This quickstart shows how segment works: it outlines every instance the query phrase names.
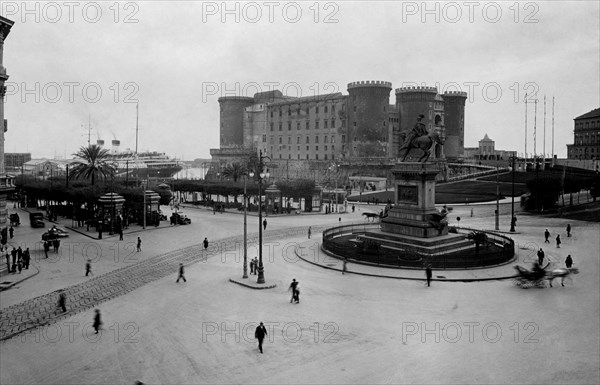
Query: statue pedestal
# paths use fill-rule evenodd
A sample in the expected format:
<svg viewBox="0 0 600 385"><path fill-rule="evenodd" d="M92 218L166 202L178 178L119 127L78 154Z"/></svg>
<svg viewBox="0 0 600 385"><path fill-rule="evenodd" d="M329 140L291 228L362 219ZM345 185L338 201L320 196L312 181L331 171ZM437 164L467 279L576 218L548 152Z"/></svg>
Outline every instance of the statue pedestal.
<svg viewBox="0 0 600 385"><path fill-rule="evenodd" d="M420 238L427 238L436 237L448 234L448 227L439 223L440 214L435 207L435 181L437 174L442 171L441 165L436 163L401 162L392 169L395 179L396 194L394 207L388 211L388 216L381 219L381 231L386 232Z"/></svg>

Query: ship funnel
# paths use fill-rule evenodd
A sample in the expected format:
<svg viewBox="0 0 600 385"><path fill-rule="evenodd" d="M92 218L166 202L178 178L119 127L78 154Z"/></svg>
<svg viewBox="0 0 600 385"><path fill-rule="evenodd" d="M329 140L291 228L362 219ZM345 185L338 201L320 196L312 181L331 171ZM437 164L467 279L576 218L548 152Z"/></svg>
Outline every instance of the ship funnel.
<svg viewBox="0 0 600 385"><path fill-rule="evenodd" d="M112 140L112 153L115 154L119 152L120 141L118 140Z"/></svg>
<svg viewBox="0 0 600 385"><path fill-rule="evenodd" d="M104 140L99 140L101 139L97 140L97 146L102 147L104 146Z"/></svg>

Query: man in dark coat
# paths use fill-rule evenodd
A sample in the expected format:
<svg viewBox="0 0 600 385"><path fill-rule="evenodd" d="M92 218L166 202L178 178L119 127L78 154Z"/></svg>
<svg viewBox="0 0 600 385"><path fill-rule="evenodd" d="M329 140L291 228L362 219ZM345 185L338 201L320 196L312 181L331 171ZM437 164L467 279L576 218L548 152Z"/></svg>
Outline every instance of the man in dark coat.
<svg viewBox="0 0 600 385"><path fill-rule="evenodd" d="M292 296L290 302L291 303L295 301L297 297L296 292L296 290L298 283L295 279L293 279L289 287L288 291L291 290L292 292Z"/></svg>
<svg viewBox="0 0 600 385"><path fill-rule="evenodd" d="M538 261L539 265L543 265L544 257L545 259L545 254L541 248L540 248L538 252L537 251Z"/></svg>
<svg viewBox="0 0 600 385"><path fill-rule="evenodd" d="M43 246L46 258L48 258L48 252L50 249L50 243L48 241L44 241L44 242Z"/></svg>
<svg viewBox="0 0 600 385"><path fill-rule="evenodd" d="M142 242L140 237L138 237L137 240L137 252L140 252L141 250L141 244Z"/></svg>
<svg viewBox="0 0 600 385"><path fill-rule="evenodd" d="M571 226L569 223L566 228L567 233L567 237L571 237ZM11 233L11 239L12 237L12 231Z"/></svg>
<svg viewBox="0 0 600 385"><path fill-rule="evenodd" d="M263 230L266 230L267 224L267 220L266 218L264 219L262 225L263 223Z"/></svg>
<svg viewBox="0 0 600 385"><path fill-rule="evenodd" d="M550 235L550 233L547 228L544 233L545 240L544 242L546 243L550 243L549 239Z"/></svg>
<svg viewBox="0 0 600 385"><path fill-rule="evenodd" d="M92 260L88 259L85 266L85 272L86 272L85 276L88 276L90 274L94 275L93 274L91 270L91 261Z"/></svg>
<svg viewBox="0 0 600 385"><path fill-rule="evenodd" d="M205 236L204 242L203 240L203 244L205 251L208 248L209 244L209 242L207 238Z"/></svg>
<svg viewBox="0 0 600 385"><path fill-rule="evenodd" d="M185 277L184 276L184 267L183 263L180 263L179 268L179 273L178 277L176 281L177 284L181 278L185 282L187 282Z"/></svg>
<svg viewBox="0 0 600 385"><path fill-rule="evenodd" d="M100 311L99 309L95 309L95 313L94 317L93 326L95 330L95 334L98 334L102 324L101 318Z"/></svg>
<svg viewBox="0 0 600 385"><path fill-rule="evenodd" d="M426 270L426 274L427 284L428 288L430 286L430 282L432 277L432 272L431 265L427 265Z"/></svg>
<svg viewBox="0 0 600 385"><path fill-rule="evenodd" d="M11 251L12 260L13 264L16 264L17 258L17 251L13 246L13 249Z"/></svg>
<svg viewBox="0 0 600 385"><path fill-rule="evenodd" d="M569 254L566 259L565 262L565 264L567 268L571 268L573 264L573 261L571 255Z"/></svg>
<svg viewBox="0 0 600 385"><path fill-rule="evenodd" d="M556 238L556 242L557 248L560 248L561 240L560 238L560 234L558 234Z"/></svg>
<svg viewBox="0 0 600 385"><path fill-rule="evenodd" d="M65 312L67 311L66 306L66 296L64 292L61 292L59 295L58 303L58 307L60 307L63 312Z"/></svg>
<svg viewBox="0 0 600 385"><path fill-rule="evenodd" d="M11 239L13 239L14 235L14 227L13 229L12 224L9 229L10 240Z"/></svg>
<svg viewBox="0 0 600 385"><path fill-rule="evenodd" d="M256 327L255 334L255 338L258 339L258 347L261 353L263 353L262 344L265 337L268 334L263 322L260 322L260 325Z"/></svg>

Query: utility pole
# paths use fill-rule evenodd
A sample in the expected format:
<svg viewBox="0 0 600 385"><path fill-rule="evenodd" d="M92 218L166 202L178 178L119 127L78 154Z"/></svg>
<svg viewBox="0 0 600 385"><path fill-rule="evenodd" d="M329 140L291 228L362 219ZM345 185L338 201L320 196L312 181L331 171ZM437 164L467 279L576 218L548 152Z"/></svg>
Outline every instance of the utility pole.
<svg viewBox="0 0 600 385"><path fill-rule="evenodd" d="M528 116L527 105L527 94L525 94L524 103L525 101L525 142L524 140L525 161L527 158L527 120Z"/></svg>
<svg viewBox="0 0 600 385"><path fill-rule="evenodd" d="M554 101L555 99L553 95L552 106L552 163L551 163L553 168L554 166Z"/></svg>
<svg viewBox="0 0 600 385"><path fill-rule="evenodd" d="M499 181L498 176L499 172L498 163L496 169L496 206L495 225L495 230L499 231L499 194L500 196L499 189Z"/></svg>
<svg viewBox="0 0 600 385"><path fill-rule="evenodd" d="M139 119L139 104L140 103L136 104L136 150L135 148L136 159L137 161L138 145L138 135L139 125L138 127Z"/></svg>
<svg viewBox="0 0 600 385"><path fill-rule="evenodd" d="M545 147L546 127L546 95L544 95L544 111L543 130L543 157L542 170L546 169L545 168L545 162L546 158Z"/></svg>

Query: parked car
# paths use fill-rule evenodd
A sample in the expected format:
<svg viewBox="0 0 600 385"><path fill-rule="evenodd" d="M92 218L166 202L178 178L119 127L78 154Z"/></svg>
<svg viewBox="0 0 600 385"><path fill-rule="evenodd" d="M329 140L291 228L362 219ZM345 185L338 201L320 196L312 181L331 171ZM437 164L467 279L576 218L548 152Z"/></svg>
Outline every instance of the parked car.
<svg viewBox="0 0 600 385"><path fill-rule="evenodd" d="M10 224L14 226L19 226L20 224L20 218L18 214L16 213L12 213L14 214L10 214L9 218L10 220Z"/></svg>
<svg viewBox="0 0 600 385"><path fill-rule="evenodd" d="M182 225L191 224L191 219L187 218L187 216L186 216L180 212L177 213L173 213L170 218L170 222L172 226L177 224Z"/></svg>
<svg viewBox="0 0 600 385"><path fill-rule="evenodd" d="M30 220L30 226L34 228L45 227L45 224L43 220L44 216L44 214L40 212L34 212L36 213L31 213L29 214Z"/></svg>
<svg viewBox="0 0 600 385"><path fill-rule="evenodd" d="M68 232L64 229L59 227L54 226L46 232L42 234L42 240L45 241L50 240L67 237L69 236Z"/></svg>

